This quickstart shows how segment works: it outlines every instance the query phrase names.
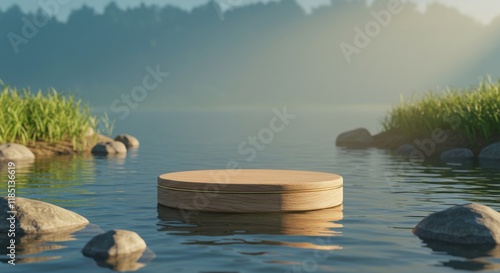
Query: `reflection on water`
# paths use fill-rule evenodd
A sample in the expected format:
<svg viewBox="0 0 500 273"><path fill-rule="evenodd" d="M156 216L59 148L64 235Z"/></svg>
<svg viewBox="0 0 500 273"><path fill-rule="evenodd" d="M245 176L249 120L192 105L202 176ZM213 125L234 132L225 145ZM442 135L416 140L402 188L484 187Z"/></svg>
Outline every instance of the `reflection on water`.
<svg viewBox="0 0 500 273"><path fill-rule="evenodd" d="M332 208L320 210L303 212L271 213L224 213L189 211L180 210L158 205L159 231L166 231L170 234L189 236L201 235L206 236L251 235L278 235L301 236L322 236L326 238L333 236L340 236L343 225L335 222L343 219L343 205ZM217 240L189 240L183 244L206 245L227 245L236 244L259 245L279 245L291 247L324 250L342 249L342 247L332 244L334 240L321 240L317 244L309 242L290 242L267 240L251 241L237 238Z"/></svg>
<svg viewBox="0 0 500 273"><path fill-rule="evenodd" d="M76 240L75 239L74 233L80 230L84 230L86 227L79 227L79 228L55 233L43 234L25 234L19 237L19 236L15 238L16 242L15 247L15 257L16 263L32 263L53 260L61 258L61 256L47 256L50 252L64 248L65 247L59 243ZM7 248L10 244L10 237L5 233L0 233L0 256L2 257L1 262L7 263L10 258L8 256L8 249ZM36 255L42 253L45 255Z"/></svg>
<svg viewBox="0 0 500 273"><path fill-rule="evenodd" d="M32 168L35 162L35 159L26 159L28 160L14 161L16 170L17 169L27 169ZM8 170L8 161L0 161L0 170L3 172L7 170Z"/></svg>
<svg viewBox="0 0 500 273"><path fill-rule="evenodd" d="M387 172L390 176L391 182L394 190L399 193L406 193L417 194L427 199L430 195L435 199L439 199L445 196L452 198L467 197L456 205L471 202L479 202L487 205L496 204L500 204L500 187L500 180L497 179L500 175L500 162L489 162L489 164L496 164L497 168L490 168L491 165L485 166L483 162L476 162L473 164L446 164L437 162L433 163L417 164L411 164L396 158L394 164L388 165Z"/></svg>
<svg viewBox="0 0 500 273"><path fill-rule="evenodd" d="M239 144L268 124L270 115L256 115L188 113L157 113L131 114L121 131L137 135L142 144L139 149L129 150L126 157L68 156L37 160L17 168L19 196L48 202L73 210L106 229L120 228L132 230L140 234L158 257L137 272L151 273L164 271L179 272L224 272L228 270L240 272L447 272L458 270L500 270L499 249L463 248L448 245L421 244L421 240L411 233L411 229L426 215L455 205L476 201L500 210L500 163L444 164L410 164L386 151L374 149L358 150L337 149L333 144L341 124L348 130L355 124L351 117L354 113L335 113L301 114L250 162L237 152ZM243 168L303 169L336 173L344 177L344 207L318 211L280 214L246 214L188 213L164 207L157 207L156 177L161 173L185 170L225 168L230 159L238 161ZM95 261L82 255L81 248L95 235L79 232L58 238L42 237L24 239L23 252L18 255L26 264L14 267L0 262L0 272L63 272L67 268L76 273L103 272L126 269L133 270L145 263L143 258L129 257L130 263L119 261ZM1 244L0 255L5 259L5 247ZM0 165L0 176L5 178L5 170ZM7 184L1 183L0 191L4 191ZM326 259L314 259L318 254ZM49 262L33 263L55 259Z"/></svg>
<svg viewBox="0 0 500 273"><path fill-rule="evenodd" d="M121 255L112 256L104 259L96 258L94 259L97 265L117 271L123 272L126 271L135 271L146 266L146 264L153 260L157 256L149 249L142 251L138 251L133 253Z"/></svg>
<svg viewBox="0 0 500 273"><path fill-rule="evenodd" d="M183 244L190 245L235 245L239 244L252 245L277 246L285 246L289 247L309 249L326 250L337 250L344 249L340 246L334 245L330 245L334 240L318 240L318 243L324 243L322 244L316 244L308 242L284 242L269 240L262 240L252 241L241 239L236 238L234 239L210 240L189 240ZM254 253L244 253L251 255L257 255Z"/></svg>
<svg viewBox="0 0 500 273"><path fill-rule="evenodd" d="M93 157L97 159L106 160L111 162L115 162L119 164L124 164L125 162L125 158L127 157L127 153L116 153L116 154L98 155L93 155Z"/></svg>
<svg viewBox="0 0 500 273"><path fill-rule="evenodd" d="M91 157L82 155L80 156L61 156L50 158L45 158L39 159L34 162L25 162L23 161L15 162L16 166L16 186L18 189L27 188L63 188L78 185L82 183L82 177L86 180L90 179L94 176L95 162ZM7 164L0 164L0 170L4 172L7 168ZM0 185L0 188L4 187L6 185Z"/></svg>
<svg viewBox="0 0 500 273"><path fill-rule="evenodd" d="M437 253L445 253L457 257L466 258L463 260L451 259L440 264L444 266L450 267L454 269L469 270L473 271L494 270L500 269L500 263L487 258L500 258L500 246L494 245L462 245L436 241L424 240L426 247L428 247Z"/></svg>
<svg viewBox="0 0 500 273"><path fill-rule="evenodd" d="M343 225L335 222L343 219L343 205L332 208L320 210L303 212L273 213L222 213L190 211L184 211L163 206L159 204L157 208L160 230L163 231L168 231L169 234L190 235L221 236L235 234L257 234L280 235L315 236L332 236L342 234L339 230Z"/></svg>

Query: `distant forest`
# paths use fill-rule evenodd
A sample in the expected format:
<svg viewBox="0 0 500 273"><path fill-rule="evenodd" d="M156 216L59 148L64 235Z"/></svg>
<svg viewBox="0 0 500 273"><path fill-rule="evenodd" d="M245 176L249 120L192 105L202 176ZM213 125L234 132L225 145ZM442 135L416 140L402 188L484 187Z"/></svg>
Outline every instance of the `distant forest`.
<svg viewBox="0 0 500 273"><path fill-rule="evenodd" d="M143 6L122 11L116 4L108 5L103 14L97 14L92 8L85 7L72 13L66 23L51 19L27 39L22 31L40 14L25 14L16 6L0 13L0 79L11 85L44 89L51 86L64 90L72 90L95 104L106 106L118 96L138 85L147 73L146 67L159 67L169 73L169 77L144 104L159 107L166 105L228 105L270 103L309 103L338 104L362 102L388 102L402 92L410 93L445 83L468 85L476 82L478 77L487 73L494 77L500 76L499 19L489 27L482 26L453 9L438 5L431 6L425 14L418 12L412 4L405 4L403 12L393 16L391 24L381 30L380 35L372 38L370 45L354 56L352 63L347 64L338 45L342 42L353 43L354 27L362 27L373 18L370 11L386 9L387 1L376 1L373 6L366 6L365 1L337 1L308 15L292 0L251 5L227 11L222 21L212 2L188 12L172 6ZM15 40L21 36L27 40ZM18 44L13 48L13 39Z"/></svg>

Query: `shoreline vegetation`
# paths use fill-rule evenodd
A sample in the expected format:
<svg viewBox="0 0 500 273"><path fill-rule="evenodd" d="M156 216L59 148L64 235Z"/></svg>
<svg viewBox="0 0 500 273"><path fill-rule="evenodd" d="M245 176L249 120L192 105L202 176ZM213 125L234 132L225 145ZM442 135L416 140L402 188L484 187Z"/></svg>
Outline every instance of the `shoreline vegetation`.
<svg viewBox="0 0 500 273"><path fill-rule="evenodd" d="M107 115L100 117L91 113L91 108L73 94L63 94L58 92L53 88L43 92L32 93L30 89L18 89L9 86L0 81L0 125L0 144L13 143L24 145L30 149L36 157L83 153L89 152L97 143L105 141L112 141L113 139L102 134L98 128L104 127L107 134L111 135L114 123L110 121Z"/></svg>
<svg viewBox="0 0 500 273"><path fill-rule="evenodd" d="M460 89L447 89L440 93L428 92L420 98L413 98L407 101L401 99L401 103L390 110L382 123L383 129L381 133L371 136L367 130L361 128L339 135L336 142L337 146L352 148L367 148L371 147L396 150L399 155L408 156L412 150L419 149L424 156L423 160L443 159L443 153L452 149L469 149L469 158L477 158L487 146L500 141L500 81L494 82L487 78L474 87Z"/></svg>

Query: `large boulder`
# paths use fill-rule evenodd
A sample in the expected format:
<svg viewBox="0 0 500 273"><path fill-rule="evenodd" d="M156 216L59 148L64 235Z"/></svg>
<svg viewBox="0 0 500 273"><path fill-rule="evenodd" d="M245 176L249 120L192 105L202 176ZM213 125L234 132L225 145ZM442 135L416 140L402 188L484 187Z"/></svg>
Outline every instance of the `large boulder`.
<svg viewBox="0 0 500 273"><path fill-rule="evenodd" d="M48 233L64 231L77 229L85 226L90 222L86 219L78 214L60 207L44 202L20 197L16 197L14 202L9 203L8 197L0 197L0 220L0 233L8 233L13 227L18 234Z"/></svg>
<svg viewBox="0 0 500 273"><path fill-rule="evenodd" d="M136 233L132 231L116 229L118 230L112 230L94 237L84 246L82 253L86 256L96 258L106 258L121 255L127 255L138 252L142 252L147 248L145 241Z"/></svg>
<svg viewBox="0 0 500 273"><path fill-rule="evenodd" d="M445 151L441 153L440 158L443 162L456 162L471 161L474 159L474 155L472 151L470 149L464 148L454 148Z"/></svg>
<svg viewBox="0 0 500 273"><path fill-rule="evenodd" d="M430 214L415 226L413 233L423 239L435 240L461 244L500 244L500 213L484 205L473 203L455 206L442 211Z"/></svg>
<svg viewBox="0 0 500 273"><path fill-rule="evenodd" d="M117 141L110 141L106 142L101 142L95 145L92 149L91 153L94 154L99 155L118 154L122 154L127 153L127 149L125 145L121 142Z"/></svg>
<svg viewBox="0 0 500 273"><path fill-rule="evenodd" d="M500 142L496 142L496 143L491 144L483 148L478 156L479 160L500 160Z"/></svg>
<svg viewBox="0 0 500 273"><path fill-rule="evenodd" d="M351 131L345 132L339 135L336 140L336 146L348 147L353 148L359 148L368 147L372 145L374 140L372 136L367 129L363 128L359 128Z"/></svg>
<svg viewBox="0 0 500 273"><path fill-rule="evenodd" d="M139 147L140 145L139 141L135 137L128 134L121 134L117 136L116 136L114 140L117 141L121 142L128 148Z"/></svg>
<svg viewBox="0 0 500 273"><path fill-rule="evenodd" d="M0 161L7 161L28 160L34 160L35 156L30 149L23 145L19 144L11 143L6 143L8 144L4 144L0 145Z"/></svg>

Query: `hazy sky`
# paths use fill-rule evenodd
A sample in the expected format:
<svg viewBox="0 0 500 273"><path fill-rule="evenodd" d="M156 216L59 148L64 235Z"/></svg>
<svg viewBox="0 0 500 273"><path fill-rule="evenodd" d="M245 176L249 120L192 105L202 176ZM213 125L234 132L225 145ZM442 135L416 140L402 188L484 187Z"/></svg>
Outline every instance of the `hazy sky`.
<svg viewBox="0 0 500 273"><path fill-rule="evenodd" d="M428 5L437 2L457 9L462 13L472 17L483 24L487 24L500 14L500 0L402 0L417 3L421 11L425 11ZM71 11L79 8L84 4L92 7L100 13L107 4L114 0L2 0L0 3L0 8L5 9L15 4L19 4L24 11L32 11L37 9L40 3L46 3L56 1L63 3L69 1L67 4L61 5L60 10L56 16L61 20L66 20ZM205 3L209 0L119 0L118 5L122 7L131 7L139 5L140 3L164 5L169 4L174 5L188 10ZM222 9L257 2L261 2L278 1L276 0L216 0ZM331 0L295 0L308 12L319 6L328 4ZM367 0L367 3L373 2L375 0Z"/></svg>

